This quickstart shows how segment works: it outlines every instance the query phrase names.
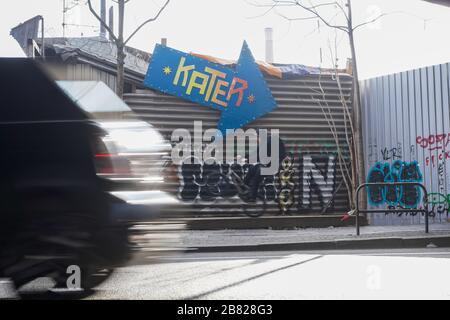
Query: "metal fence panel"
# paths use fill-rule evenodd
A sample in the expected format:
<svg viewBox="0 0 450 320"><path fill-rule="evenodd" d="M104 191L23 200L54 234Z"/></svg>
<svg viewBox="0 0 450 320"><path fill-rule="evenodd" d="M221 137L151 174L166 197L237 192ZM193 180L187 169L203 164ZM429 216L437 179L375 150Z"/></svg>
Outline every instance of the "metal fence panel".
<svg viewBox="0 0 450 320"><path fill-rule="evenodd" d="M448 215L450 184L450 93L450 71L449 64L443 64L365 80L361 82L362 105L365 116L363 126L367 180L374 179L372 173L379 173L387 180L420 179L426 187L431 196L431 222L440 223L448 222ZM370 214L369 218L373 224L414 224L423 223L423 216L412 214L396 214L387 212ZM384 189L382 201L374 202L369 195L370 207L393 208L408 208L401 200L405 194L403 189L397 189L395 194L389 194L389 190ZM419 200L418 207L423 206L422 199L418 198L416 192L411 195ZM397 201L391 199L393 195L397 197Z"/></svg>

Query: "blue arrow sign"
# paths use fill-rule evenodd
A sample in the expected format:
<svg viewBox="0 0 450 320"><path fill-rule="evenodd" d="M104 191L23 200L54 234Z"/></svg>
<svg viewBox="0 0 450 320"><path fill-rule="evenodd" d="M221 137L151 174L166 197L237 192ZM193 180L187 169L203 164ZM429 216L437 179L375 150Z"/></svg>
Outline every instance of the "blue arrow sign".
<svg viewBox="0 0 450 320"><path fill-rule="evenodd" d="M257 64L246 42L244 42L239 60L235 69L229 68L189 54L160 45L156 45L144 83L148 87L169 94L221 111L221 117L218 124L218 129L225 135L227 129L235 129L240 128L275 109L277 105Z"/></svg>

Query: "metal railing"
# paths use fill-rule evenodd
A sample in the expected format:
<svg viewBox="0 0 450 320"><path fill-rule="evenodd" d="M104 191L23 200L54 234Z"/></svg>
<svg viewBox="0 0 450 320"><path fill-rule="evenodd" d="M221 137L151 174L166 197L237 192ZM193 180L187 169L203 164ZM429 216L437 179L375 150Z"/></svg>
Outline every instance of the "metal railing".
<svg viewBox="0 0 450 320"><path fill-rule="evenodd" d="M410 213L415 212L420 213L424 213L425 221L425 233L429 233L429 222L428 199L428 194L426 188L423 184L416 182L395 182L389 183L366 183L359 186L356 191L356 216L355 214L356 232L357 236L361 235L360 234L360 226L359 213L384 213L388 212L399 213ZM367 188L372 186L376 187L385 186L395 186L393 187L402 186L413 186L418 187L422 189L424 193L423 202L423 208L413 209L415 208L387 209L369 209L361 210L359 207L359 199L360 193L363 188Z"/></svg>

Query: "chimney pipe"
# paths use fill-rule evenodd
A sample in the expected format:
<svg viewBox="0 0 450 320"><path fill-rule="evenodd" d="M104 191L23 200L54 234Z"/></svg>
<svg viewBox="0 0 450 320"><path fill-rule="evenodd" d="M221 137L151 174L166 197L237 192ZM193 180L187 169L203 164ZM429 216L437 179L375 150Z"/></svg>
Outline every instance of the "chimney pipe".
<svg viewBox="0 0 450 320"><path fill-rule="evenodd" d="M101 19L105 24L106 22L106 0L101 0L101 9L100 11ZM101 23L100 24L100 37L105 38L106 38L106 30L105 26Z"/></svg>
<svg viewBox="0 0 450 320"><path fill-rule="evenodd" d="M167 38L162 38L161 41L161 45L163 46L167 46L168 41Z"/></svg>
<svg viewBox="0 0 450 320"><path fill-rule="evenodd" d="M273 29L271 28L265 28L266 48L266 62L269 63L273 63L274 61L274 54L273 35Z"/></svg>
<svg viewBox="0 0 450 320"><path fill-rule="evenodd" d="M114 31L114 8L112 5L109 10L109 27L111 31ZM113 41L113 38L111 34L109 36L110 41Z"/></svg>

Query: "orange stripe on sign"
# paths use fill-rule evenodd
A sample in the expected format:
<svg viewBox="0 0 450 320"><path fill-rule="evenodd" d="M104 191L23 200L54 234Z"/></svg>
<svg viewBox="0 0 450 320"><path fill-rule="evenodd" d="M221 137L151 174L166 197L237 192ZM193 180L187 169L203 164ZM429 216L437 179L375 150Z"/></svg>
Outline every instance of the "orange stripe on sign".
<svg viewBox="0 0 450 320"><path fill-rule="evenodd" d="M282 77L282 71L277 67L263 61L256 61L261 71L262 71L267 74L281 79ZM192 55L205 60L223 65L231 65L236 64L236 61L234 60L223 59L208 55L198 54L194 53L190 53Z"/></svg>
<svg viewBox="0 0 450 320"><path fill-rule="evenodd" d="M261 61L256 61L256 62L261 70L266 73L273 76L281 79L282 77L282 73L281 69L268 63Z"/></svg>
<svg viewBox="0 0 450 320"><path fill-rule="evenodd" d="M223 59L207 55L198 54L194 53L191 53L191 55L195 56L200 58L211 62L216 63L223 65L230 65L235 64L235 61L231 60Z"/></svg>

